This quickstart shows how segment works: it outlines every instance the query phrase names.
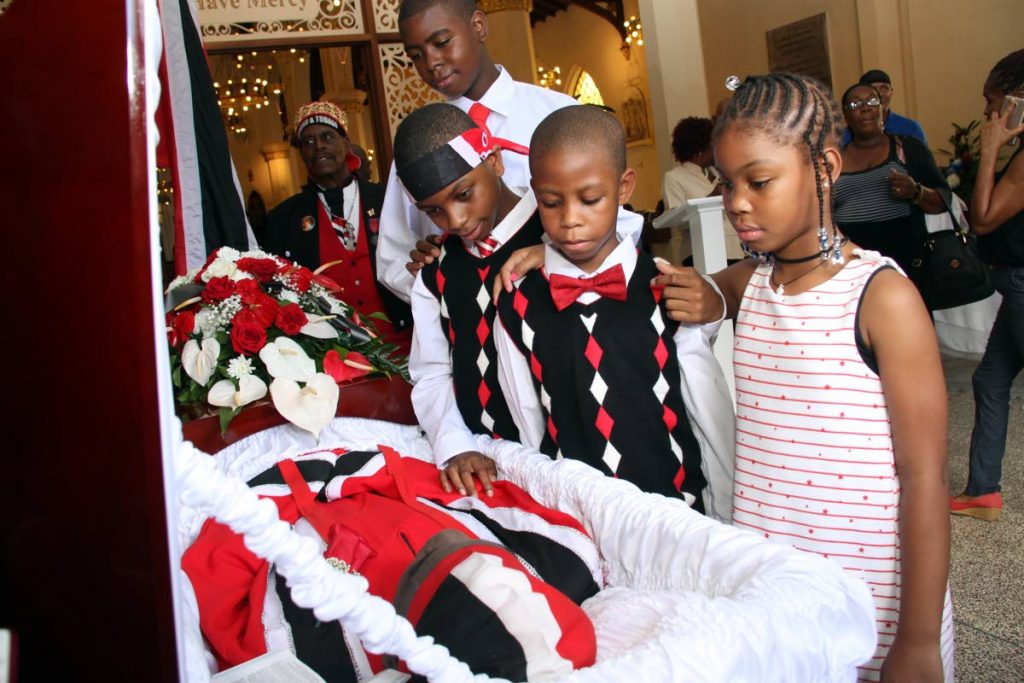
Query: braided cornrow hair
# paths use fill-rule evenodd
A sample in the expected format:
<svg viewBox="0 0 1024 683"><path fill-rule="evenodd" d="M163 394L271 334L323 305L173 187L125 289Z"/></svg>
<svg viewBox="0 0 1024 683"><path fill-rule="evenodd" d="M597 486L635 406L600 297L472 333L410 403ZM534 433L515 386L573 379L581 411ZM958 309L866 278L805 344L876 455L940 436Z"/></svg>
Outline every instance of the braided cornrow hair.
<svg viewBox="0 0 1024 683"><path fill-rule="evenodd" d="M1024 48L1011 53L1002 58L992 69L986 81L986 86L1003 94L1009 94L1024 89Z"/></svg>
<svg viewBox="0 0 1024 683"><path fill-rule="evenodd" d="M843 120L840 109L831 92L824 84L808 76L784 72L774 72L764 75L749 76L736 90L728 106L718 120L712 137L716 141L727 128L734 127L767 135L779 144L805 147L814 170L819 208L819 242L823 259L830 257L837 262L842 262L842 239L834 225L830 241L825 220L825 203L822 172L823 163L828 173L832 170L824 156L826 145L838 146L843 128ZM771 260L771 254L751 254L762 260Z"/></svg>

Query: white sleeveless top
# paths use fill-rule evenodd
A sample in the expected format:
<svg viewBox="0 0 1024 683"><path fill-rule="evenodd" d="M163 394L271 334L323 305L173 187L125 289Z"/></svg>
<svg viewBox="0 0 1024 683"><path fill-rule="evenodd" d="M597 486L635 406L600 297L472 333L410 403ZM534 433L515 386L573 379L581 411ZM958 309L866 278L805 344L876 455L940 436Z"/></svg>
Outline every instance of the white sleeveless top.
<svg viewBox="0 0 1024 683"><path fill-rule="evenodd" d="M798 295L779 295L770 286L771 265L759 265L745 289L736 320L734 358L737 408L736 459L732 522L767 538L830 558L868 583L876 602L879 644L874 657L859 669L859 680L878 681L880 666L895 635L899 613L900 577L898 521L900 494L887 408L879 376L862 359L855 337L859 306L865 286L879 269L895 264L875 252L860 252L832 279ZM952 608L947 591L943 617L942 651L947 681L952 681L953 647Z"/></svg>

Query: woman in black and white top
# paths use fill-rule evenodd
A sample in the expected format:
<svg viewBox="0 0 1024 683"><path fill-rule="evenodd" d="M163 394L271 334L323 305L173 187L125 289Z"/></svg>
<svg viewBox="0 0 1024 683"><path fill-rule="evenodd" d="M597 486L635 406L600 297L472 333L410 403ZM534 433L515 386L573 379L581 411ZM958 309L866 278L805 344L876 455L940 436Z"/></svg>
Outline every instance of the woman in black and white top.
<svg viewBox="0 0 1024 683"><path fill-rule="evenodd" d="M834 216L842 232L857 245L892 258L907 272L925 234L924 213L942 213L946 208L936 188L947 188L928 148L916 138L894 135L885 132L882 116L881 98L874 86L858 84L846 90L842 98L843 114L853 139L842 150L842 174L836 182L834 192Z"/></svg>

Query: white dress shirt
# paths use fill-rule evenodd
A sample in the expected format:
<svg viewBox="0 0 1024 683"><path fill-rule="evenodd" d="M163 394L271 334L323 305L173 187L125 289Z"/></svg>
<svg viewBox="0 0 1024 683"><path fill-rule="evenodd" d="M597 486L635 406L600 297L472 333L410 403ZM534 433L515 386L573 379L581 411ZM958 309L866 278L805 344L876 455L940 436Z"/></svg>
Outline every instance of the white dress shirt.
<svg viewBox="0 0 1024 683"><path fill-rule="evenodd" d="M438 234L439 230L428 217L417 209L411 197L399 181L393 163L390 171L380 218L380 227L376 254L379 280L402 300L409 301L414 278L405 267L417 241L431 234ZM493 135L528 147L535 128L550 112L579 102L568 95L514 80L503 67L498 66L499 76L478 102L492 111L487 120L487 126ZM528 187L530 179L528 160L524 155L504 151L501 156L504 167L503 180L508 187ZM638 241L642 227L642 216L619 208L620 229L630 234L634 242ZM464 96L448 102L466 112L475 102Z"/></svg>
<svg viewBox="0 0 1024 683"><path fill-rule="evenodd" d="M712 351L712 343L724 317L720 320L703 325L680 324L674 336L677 359L681 375L681 393L690 423L701 449L703 473L708 483L702 495L707 515L724 522L731 520L734 461L735 417L732 401L724 375ZM499 366L498 372L500 384L524 445L539 448L545 433L546 420L533 381L528 359L523 355L501 323L499 315L493 331ZM620 233L620 243L594 273L586 274L549 245L545 247L545 269L549 275L556 274L574 278L589 278L617 265L622 266L628 284L637 264L636 247ZM576 300L588 306L601 296L592 291L584 291Z"/></svg>
<svg viewBox="0 0 1024 683"><path fill-rule="evenodd" d="M412 402L418 420L432 446L437 464L441 467L452 457L464 452L477 450L476 438L466 425L456 403L452 373L451 349L441 324L441 304L423 282L421 275L417 274L412 288L411 305L414 322L412 344L408 368L413 385ZM502 245L512 238L537 210L536 196L527 188L511 188L521 199L493 230L490 236ZM479 292L465 291L465 296L476 298ZM471 245L470 252L477 255L475 248Z"/></svg>
<svg viewBox="0 0 1024 683"><path fill-rule="evenodd" d="M677 165L665 173L663 181L663 196L666 210L685 204L690 199L708 197L713 191L717 183L710 178L700 166L692 162L688 161Z"/></svg>

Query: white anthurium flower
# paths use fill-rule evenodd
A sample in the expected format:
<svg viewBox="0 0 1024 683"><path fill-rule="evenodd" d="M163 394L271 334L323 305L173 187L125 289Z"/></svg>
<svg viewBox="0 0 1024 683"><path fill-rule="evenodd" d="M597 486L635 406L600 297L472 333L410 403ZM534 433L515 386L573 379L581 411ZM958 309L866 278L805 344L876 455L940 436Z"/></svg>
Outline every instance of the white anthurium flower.
<svg viewBox="0 0 1024 683"><path fill-rule="evenodd" d="M305 382L310 380L316 372L314 360L309 357L299 344L289 337L280 337L266 345L260 350L259 355L271 376L275 378L285 378L300 382Z"/></svg>
<svg viewBox="0 0 1024 683"><path fill-rule="evenodd" d="M311 433L318 439L321 431L336 415L339 392L338 385L330 376L323 373L316 373L302 388L293 380L286 378L277 378L271 383L270 392L274 405L278 412L290 422L298 427Z"/></svg>
<svg viewBox="0 0 1024 683"><path fill-rule="evenodd" d="M237 267L235 263L221 258L216 258L207 268L203 273L201 278L205 283L216 277L231 277L237 271Z"/></svg>
<svg viewBox="0 0 1024 683"><path fill-rule="evenodd" d="M300 329L300 333L312 337L320 339L334 339L338 338L338 331L328 323L324 317L316 316L308 316L309 321Z"/></svg>
<svg viewBox="0 0 1024 683"><path fill-rule="evenodd" d="M201 386L205 386L214 373L220 351L220 345L213 337L202 340L201 346L195 339L187 341L183 349L181 357L182 366L188 376Z"/></svg>
<svg viewBox="0 0 1024 683"><path fill-rule="evenodd" d="M237 390L234 381L227 379L220 380L211 387L206 400L212 405L220 407L239 408L263 397L267 394L267 386L260 378L254 375L247 375L240 377Z"/></svg>

